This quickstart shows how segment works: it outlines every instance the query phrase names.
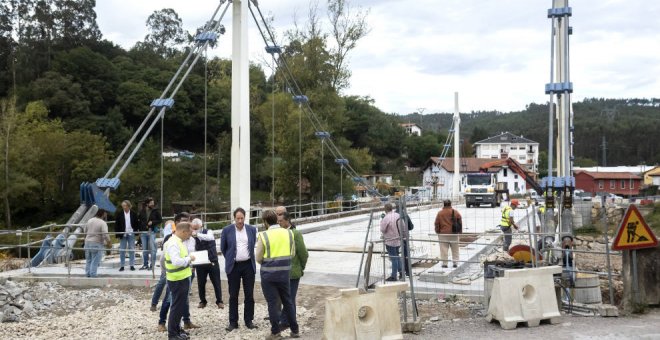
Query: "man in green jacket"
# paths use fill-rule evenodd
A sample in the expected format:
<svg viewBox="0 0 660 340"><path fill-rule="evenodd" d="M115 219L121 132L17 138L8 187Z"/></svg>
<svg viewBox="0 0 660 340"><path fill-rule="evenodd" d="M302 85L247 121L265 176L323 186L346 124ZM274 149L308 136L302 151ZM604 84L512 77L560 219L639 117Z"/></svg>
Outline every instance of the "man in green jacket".
<svg viewBox="0 0 660 340"><path fill-rule="evenodd" d="M304 271L308 257L308 252L306 248L302 234L296 229L295 225L291 223L290 215L285 211L277 211L278 217L280 221L280 227L291 230L294 236L295 250L296 248L295 255L292 260L292 265L290 275L290 287L291 299L295 312L296 306L296 297L300 279L304 275ZM285 313L280 310L280 321L279 319L280 330L284 330L290 326Z"/></svg>

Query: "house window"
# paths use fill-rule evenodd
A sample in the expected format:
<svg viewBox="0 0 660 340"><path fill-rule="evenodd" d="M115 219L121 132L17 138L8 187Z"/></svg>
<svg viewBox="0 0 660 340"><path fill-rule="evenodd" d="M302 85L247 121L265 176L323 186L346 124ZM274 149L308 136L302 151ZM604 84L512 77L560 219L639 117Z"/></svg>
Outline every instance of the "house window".
<svg viewBox="0 0 660 340"><path fill-rule="evenodd" d="M634 189L634 180L631 179L630 182L630 189Z"/></svg>
<svg viewBox="0 0 660 340"><path fill-rule="evenodd" d="M616 187L616 181L614 180L610 180L610 189L615 189Z"/></svg>
<svg viewBox="0 0 660 340"><path fill-rule="evenodd" d="M598 183L598 188L600 189L604 189L604 180L599 180Z"/></svg>
<svg viewBox="0 0 660 340"><path fill-rule="evenodd" d="M518 175L514 175L514 179L518 179Z"/></svg>
<svg viewBox="0 0 660 340"><path fill-rule="evenodd" d="M503 176L506 177L508 176L508 172L506 168L504 169L503 170Z"/></svg>
<svg viewBox="0 0 660 340"><path fill-rule="evenodd" d="M620 183L621 189L625 189L625 182L626 182L625 180L621 180Z"/></svg>

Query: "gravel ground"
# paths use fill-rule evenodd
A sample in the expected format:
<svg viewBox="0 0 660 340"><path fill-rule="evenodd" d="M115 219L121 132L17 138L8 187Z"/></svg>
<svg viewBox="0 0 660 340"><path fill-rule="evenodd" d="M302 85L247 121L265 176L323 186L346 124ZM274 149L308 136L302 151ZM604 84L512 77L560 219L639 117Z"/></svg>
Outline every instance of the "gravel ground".
<svg viewBox="0 0 660 340"><path fill-rule="evenodd" d="M167 334L156 332L158 313L149 311L150 291L142 288L70 289L51 283L38 283L28 287L36 301L46 301L50 304L37 312L37 316L23 316L19 322L1 324L0 339L144 339L165 338ZM506 331L501 329L497 322L488 323L483 316L484 312L480 304L458 298L440 302L432 300L419 301L420 318L423 327L419 334L405 334L404 339L472 339L486 337L490 339L533 339L537 338L572 339L660 339L660 310L654 308L647 314L615 318L564 316L559 325L546 325L530 328L520 324L517 329ZM210 306L204 309L196 308L198 301L195 287L191 302L192 321L203 328L191 331L192 336L197 339L263 339L269 334L269 323L263 318L268 314L258 284L255 288L255 323L260 328L256 330L250 330L244 327L228 334L223 329L227 325L228 309L220 310ZM299 292L298 313L302 339L321 339L323 332L323 312L325 297L338 295L338 290L334 288L302 285ZM222 282L226 301L226 282ZM211 293L210 284L206 291Z"/></svg>

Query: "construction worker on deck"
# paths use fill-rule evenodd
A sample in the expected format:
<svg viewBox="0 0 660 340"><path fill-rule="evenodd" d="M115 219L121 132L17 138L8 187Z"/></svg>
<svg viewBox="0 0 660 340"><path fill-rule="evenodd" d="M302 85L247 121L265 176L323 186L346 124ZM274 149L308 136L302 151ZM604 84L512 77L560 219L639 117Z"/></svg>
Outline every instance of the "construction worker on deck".
<svg viewBox="0 0 660 340"><path fill-rule="evenodd" d="M520 202L516 199L512 199L510 202L510 206L505 206L502 210L501 219L499 224L500 228L504 234L504 238L503 251L508 252L512 239L512 233L511 226L517 230L519 229L515 223L511 212L516 209Z"/></svg>

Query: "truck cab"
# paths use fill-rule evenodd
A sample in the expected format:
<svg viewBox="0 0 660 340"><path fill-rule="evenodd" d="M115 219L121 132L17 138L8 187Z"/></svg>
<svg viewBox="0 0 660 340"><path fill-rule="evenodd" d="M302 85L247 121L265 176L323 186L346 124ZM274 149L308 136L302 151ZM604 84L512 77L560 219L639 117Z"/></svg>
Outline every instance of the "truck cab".
<svg viewBox="0 0 660 340"><path fill-rule="evenodd" d="M466 207L479 206L482 204L488 204L492 207L498 206L499 204L496 193L496 182L495 175L490 173L470 173L466 175L466 186L464 194L466 202Z"/></svg>

